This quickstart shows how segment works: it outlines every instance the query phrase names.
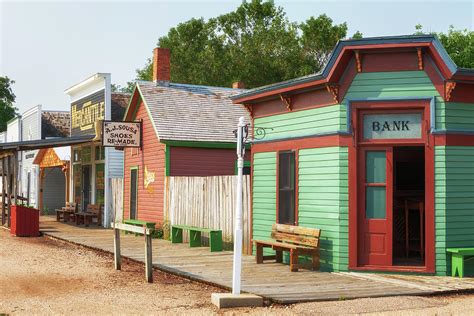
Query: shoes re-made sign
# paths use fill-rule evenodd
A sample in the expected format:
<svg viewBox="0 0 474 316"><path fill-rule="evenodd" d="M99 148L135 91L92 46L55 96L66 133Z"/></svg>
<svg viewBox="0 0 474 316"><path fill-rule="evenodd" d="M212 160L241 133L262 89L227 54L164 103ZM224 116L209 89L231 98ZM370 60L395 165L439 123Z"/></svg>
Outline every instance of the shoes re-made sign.
<svg viewBox="0 0 474 316"><path fill-rule="evenodd" d="M102 145L110 147L141 147L141 122L125 122L103 121L102 126Z"/></svg>

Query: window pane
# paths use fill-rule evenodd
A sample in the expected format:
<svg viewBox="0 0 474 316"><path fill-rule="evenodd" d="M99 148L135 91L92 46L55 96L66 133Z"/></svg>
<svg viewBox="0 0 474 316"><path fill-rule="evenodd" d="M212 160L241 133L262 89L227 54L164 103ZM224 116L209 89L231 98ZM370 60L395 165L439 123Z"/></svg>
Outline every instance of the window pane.
<svg viewBox="0 0 474 316"><path fill-rule="evenodd" d="M374 151L366 153L366 183L385 183L386 179L386 155L385 151L379 151L377 152Z"/></svg>
<svg viewBox="0 0 474 316"><path fill-rule="evenodd" d="M130 189L130 219L136 219L136 215L137 197L137 190L138 174L137 169L133 169L131 170Z"/></svg>
<svg viewBox="0 0 474 316"><path fill-rule="evenodd" d="M295 197L294 190L290 190L292 191L280 191L279 202L279 215L278 222L284 224L289 224L294 225L295 221Z"/></svg>
<svg viewBox="0 0 474 316"><path fill-rule="evenodd" d="M386 216L386 187L366 187L366 219L384 219Z"/></svg>
<svg viewBox="0 0 474 316"><path fill-rule="evenodd" d="M294 224L295 222L295 176L296 172L295 167L295 152L283 152L279 154L279 194L278 217L279 223Z"/></svg>

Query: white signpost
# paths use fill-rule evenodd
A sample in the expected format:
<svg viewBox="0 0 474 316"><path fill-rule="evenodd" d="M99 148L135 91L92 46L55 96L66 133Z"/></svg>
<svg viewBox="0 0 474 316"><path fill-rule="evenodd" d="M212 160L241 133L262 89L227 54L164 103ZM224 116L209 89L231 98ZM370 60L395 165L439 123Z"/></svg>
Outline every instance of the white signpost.
<svg viewBox="0 0 474 316"><path fill-rule="evenodd" d="M141 122L125 122L103 121L102 132L102 145L108 147L141 147Z"/></svg>
<svg viewBox="0 0 474 316"><path fill-rule="evenodd" d="M242 260L242 194L243 172L245 151L245 147L248 134L248 129L244 121L244 117L240 117L236 133L237 141L237 159L238 170L235 217L234 243L233 262L232 293L213 293L211 297L211 302L219 308L234 307L263 306L263 298L253 294L241 294L241 282Z"/></svg>

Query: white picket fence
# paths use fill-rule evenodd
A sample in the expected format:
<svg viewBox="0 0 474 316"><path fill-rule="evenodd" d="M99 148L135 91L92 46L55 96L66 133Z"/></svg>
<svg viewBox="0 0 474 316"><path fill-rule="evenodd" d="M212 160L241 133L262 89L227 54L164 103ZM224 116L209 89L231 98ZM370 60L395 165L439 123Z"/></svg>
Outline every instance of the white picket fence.
<svg viewBox="0 0 474 316"><path fill-rule="evenodd" d="M217 229L221 229L225 246L231 247L233 243L233 236L235 217L235 200L237 176L213 176L211 177L166 177L165 212L164 217L166 222L172 225L177 225L175 224L203 227ZM243 253L251 253L250 242L250 176L244 176L243 183Z"/></svg>

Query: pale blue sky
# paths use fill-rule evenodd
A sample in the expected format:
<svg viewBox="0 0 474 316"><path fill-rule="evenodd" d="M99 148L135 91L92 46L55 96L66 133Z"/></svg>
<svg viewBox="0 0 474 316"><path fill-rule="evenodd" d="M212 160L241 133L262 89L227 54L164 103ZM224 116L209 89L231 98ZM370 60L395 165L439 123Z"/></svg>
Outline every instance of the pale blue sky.
<svg viewBox="0 0 474 316"><path fill-rule="evenodd" d="M69 109L69 100L63 90L97 72L111 72L112 82L122 85L135 77L135 69L143 66L160 36L166 34L170 27L194 17L210 18L234 10L242 1L149 1L145 2L125 1L10 1L0 0L0 75L6 75L15 80L14 91L17 96L16 105L21 112L37 104L42 104L45 109ZM365 36L374 36L412 34L416 24L421 23L427 31L446 32L450 24L459 29L473 29L473 1L332 1L274 1L283 7L291 21L303 21L310 17L325 13L337 23L348 22L350 35L359 29Z"/></svg>

